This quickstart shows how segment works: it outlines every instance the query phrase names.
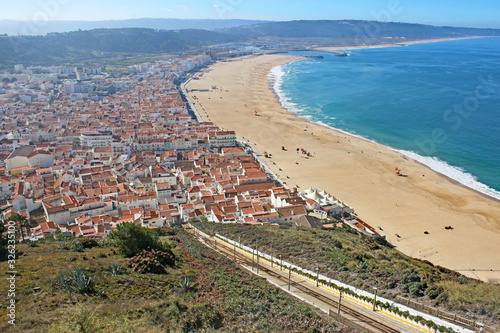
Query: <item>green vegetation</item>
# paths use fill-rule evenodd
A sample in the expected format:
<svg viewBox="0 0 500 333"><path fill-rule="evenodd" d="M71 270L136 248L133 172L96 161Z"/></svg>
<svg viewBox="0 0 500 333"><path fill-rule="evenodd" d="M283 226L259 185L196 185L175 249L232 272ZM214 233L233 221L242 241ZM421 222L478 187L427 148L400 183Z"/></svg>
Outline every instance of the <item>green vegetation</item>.
<svg viewBox="0 0 500 333"><path fill-rule="evenodd" d="M368 44L381 41L390 36L395 37L405 36L405 40L409 41L411 40L441 38L453 38L471 36L494 36L498 34L498 29L460 28L435 26L416 24L385 22L380 22L357 20L299 20L301 21L277 22L272 22L248 26L230 28L225 30L231 33L243 35L256 38L258 37L299 38L324 38L333 39L339 42L345 41L349 45L356 45L360 43L364 43Z"/></svg>
<svg viewBox="0 0 500 333"><path fill-rule="evenodd" d="M155 231L144 228L142 226L131 223L125 223L118 225L117 230L110 234L110 239L113 241L113 245L117 247L119 253L128 258L135 256L144 250L169 250L169 245L161 243Z"/></svg>
<svg viewBox="0 0 500 333"><path fill-rule="evenodd" d="M442 27L414 24L347 20L337 21L312 21L274 22L222 29L218 31L210 31L198 29L168 30L159 30L139 28L129 28L82 30L63 33L50 33L44 36L0 36L0 69L11 68L16 64L34 65L77 64L84 65L97 64L109 66L107 70L122 69L121 60L131 63L142 58L153 57L162 54L174 55L199 53L211 45L247 42L251 41L271 47L283 43L289 46L293 44L315 46L350 45L386 43L389 36L392 42L401 42L437 38L452 38L472 36L498 36L499 29L485 29Z"/></svg>
<svg viewBox="0 0 500 333"><path fill-rule="evenodd" d="M111 54L129 53L136 54L182 53L196 50L201 51L203 47L214 44L245 41L247 37L219 32L190 29L172 31L135 28L125 28L123 29L100 29L62 33L52 33L45 36L18 36L0 37L0 64L12 66L19 63L30 64L60 64L70 59L74 61L94 61L104 56L108 57Z"/></svg>
<svg viewBox="0 0 500 333"><path fill-rule="evenodd" d="M81 294L88 294L94 291L92 278L88 275L80 268L76 268L68 272L59 274L58 279L56 286L69 291L75 291Z"/></svg>
<svg viewBox="0 0 500 333"><path fill-rule="evenodd" d="M5 234L3 233L7 231L7 229L4 225L2 221L0 224L0 262L6 260L8 251L7 250L8 241L7 234Z"/></svg>
<svg viewBox="0 0 500 333"><path fill-rule="evenodd" d="M18 272L16 288L16 326L9 326L6 321L0 322L0 331L30 333L43 332L210 332L215 330L223 332L352 332L262 280L244 271L196 241L183 230L170 230L165 237L159 238L163 242L177 242L172 251L176 257L176 266L166 266L165 274L138 273L122 268L128 266L129 260L117 253L115 248L103 242L79 252L61 244L70 244L65 240L61 241L49 240L39 242L37 247L31 247L26 244L18 244L18 251L22 252L16 263ZM7 280L3 278L0 282L0 316L5 317L6 302ZM7 262L1 262L0 271L7 271ZM73 241L82 243L83 239Z"/></svg>
<svg viewBox="0 0 500 333"><path fill-rule="evenodd" d="M30 226L30 225L27 218L24 216L16 213L16 214L11 217L10 220L15 222L19 225L19 229L21 234L21 238L24 239L25 233L27 236L27 228L31 227Z"/></svg>
<svg viewBox="0 0 500 333"><path fill-rule="evenodd" d="M396 300L398 296L410 298L420 303L438 308L443 311L450 311L462 317L483 322L489 325L499 324L500 320L500 285L488 284L468 278L457 273L424 261L413 259L388 246L384 241L377 242L359 234L347 227L330 230L320 230L300 228L292 228L288 225L272 227L231 224L192 223L209 234L215 232L232 239L240 238L243 244L254 247L257 240L260 251L274 255L277 259L281 254L284 259L312 272L319 266L321 274L369 291L374 287L378 287L379 295Z"/></svg>
<svg viewBox="0 0 500 333"><path fill-rule="evenodd" d="M171 267L175 265L175 257L171 250L152 250L144 250L140 253L130 259L129 266L133 271L142 274L146 273L163 274L167 272L167 267Z"/></svg>

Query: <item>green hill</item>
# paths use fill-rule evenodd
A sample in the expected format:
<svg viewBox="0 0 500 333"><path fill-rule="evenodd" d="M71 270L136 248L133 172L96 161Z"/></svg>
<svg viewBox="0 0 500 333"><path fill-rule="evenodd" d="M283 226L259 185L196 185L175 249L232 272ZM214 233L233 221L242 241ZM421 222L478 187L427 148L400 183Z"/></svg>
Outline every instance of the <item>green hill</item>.
<svg viewBox="0 0 500 333"><path fill-rule="evenodd" d="M72 59L90 59L98 57L94 52L147 54L176 53L195 51L200 51L202 47L210 45L244 41L248 40L248 37L222 32L189 29L183 30L161 30L130 28L124 29L101 29L63 33L54 33L43 36L0 36L0 64L7 65L12 65L20 63L29 64L55 64Z"/></svg>
<svg viewBox="0 0 500 333"><path fill-rule="evenodd" d="M102 241L96 246L89 247L90 241L85 241L86 247L77 246L82 240L44 241L35 246L18 243L17 248L19 257L16 261L16 326L10 326L7 321L7 313L9 282L5 277L0 282L0 316L5 319L0 322L0 331L29 333L48 332L149 332L211 332L216 330L222 332L353 332L310 306L299 301L263 280L250 274L196 241L183 230L176 230L176 234L161 239L177 244L174 249L176 263L174 267L167 267L165 274L137 273L128 267L128 260L117 255L115 249ZM77 287L67 288L68 282L79 271L80 280L90 279L90 283L79 283ZM8 262L0 262L0 271L8 272Z"/></svg>
<svg viewBox="0 0 500 333"><path fill-rule="evenodd" d="M366 236L361 235L346 226L329 230L322 230L302 228L293 228L289 225L273 226L256 226L241 224L193 223L193 225L210 234L217 233L234 240L240 240L245 245L252 247L258 242L260 251L274 255L277 259L281 255L283 259L307 270L314 271L316 267L320 267L321 274L370 292L373 287L377 287L380 295L398 302L398 297L403 297L448 313L456 314L460 317L498 327L500 320L500 285L478 281L442 267L436 266L429 262L410 258L382 241L378 242Z"/></svg>
<svg viewBox="0 0 500 333"><path fill-rule="evenodd" d="M409 40L440 38L446 38L474 36L500 36L500 30L496 29L463 28L451 27L445 27L415 24L353 20L300 20L302 21L279 22L264 23L260 24L224 29L223 31L233 34L238 34L256 38L261 37L302 38L319 38L350 39L353 43L364 37L374 38L393 37L405 37Z"/></svg>
<svg viewBox="0 0 500 333"><path fill-rule="evenodd" d="M0 36L0 66L6 67L21 63L28 65L53 65L68 62L89 61L105 57L112 57L118 54L145 55L196 53L209 46L219 44L248 42L265 44L268 49L282 42L286 45L299 41L306 46L328 46L374 44L395 41L399 42L439 38L453 38L473 36L500 36L500 29L487 29L444 27L414 24L347 20L337 21L327 21L298 21L263 23L222 29L215 31L195 29L171 30L160 30L140 28L105 29L83 30L61 33L51 33L45 36Z"/></svg>

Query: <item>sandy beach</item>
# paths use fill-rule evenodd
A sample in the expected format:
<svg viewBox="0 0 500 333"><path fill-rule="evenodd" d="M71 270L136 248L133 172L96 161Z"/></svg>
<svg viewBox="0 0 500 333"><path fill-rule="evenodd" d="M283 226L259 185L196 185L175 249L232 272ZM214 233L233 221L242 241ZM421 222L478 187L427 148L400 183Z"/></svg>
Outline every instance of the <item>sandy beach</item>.
<svg viewBox="0 0 500 333"><path fill-rule="evenodd" d="M239 138L245 140L258 152L267 152L273 154L266 164L292 188L299 185L299 191L313 186L325 189L354 208L359 217L374 227L401 251L412 257L424 259L474 278L494 282L500 282L500 203L457 184L438 174L426 167L383 146L347 135L306 121L295 116L283 108L270 88L268 75L272 68L299 59L289 55L266 55L240 58L215 64L198 80L193 80L187 85L188 89L207 89L217 86L209 92L190 92L202 117L215 123L225 129L235 130ZM296 151L299 147L313 153L311 158L300 157ZM397 166L409 177L397 177L394 171ZM444 230L449 224L454 230ZM280 150L283 145L288 151Z"/></svg>
<svg viewBox="0 0 500 333"><path fill-rule="evenodd" d="M471 37L450 38L424 39L415 41L411 41L390 43L367 45L350 46L320 47L314 49L316 50L326 52L332 52L345 50L360 49L370 48L393 47L401 47L407 45L416 44L437 42L457 40L467 39L486 38L482 36L469 36Z"/></svg>

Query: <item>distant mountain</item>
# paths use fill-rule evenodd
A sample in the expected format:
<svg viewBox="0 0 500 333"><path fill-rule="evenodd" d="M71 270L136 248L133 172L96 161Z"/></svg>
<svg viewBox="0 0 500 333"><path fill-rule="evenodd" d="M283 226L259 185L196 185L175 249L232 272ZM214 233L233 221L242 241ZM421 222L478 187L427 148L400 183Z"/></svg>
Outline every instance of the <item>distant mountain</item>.
<svg viewBox="0 0 500 333"><path fill-rule="evenodd" d="M415 24L345 20L340 21L308 21L270 22L234 27L226 27L217 30L197 29L182 29L180 23L176 25L177 29L173 30L135 28L81 30L61 33L51 33L44 36L14 36L0 35L0 67L11 66L19 63L28 64L53 64L69 61L83 61L106 57L106 53L114 55L118 53L143 54L176 53L197 52L210 45L234 42L252 42L269 49L294 49L313 48L319 46L351 46L367 44L389 43L439 38L454 38L472 36L500 36L500 29L488 29L443 27ZM250 21L238 20L177 20L177 21L191 24L195 21L212 29L221 24L244 24ZM166 28L165 21L159 19L157 25ZM139 24L140 20L128 20ZM154 20L144 19L151 24Z"/></svg>
<svg viewBox="0 0 500 333"><path fill-rule="evenodd" d="M270 21L254 20L226 19L194 19L154 18L141 18L139 19L116 20L96 21L49 21L42 24L36 24L36 22L7 20L0 20L0 34L7 34L12 36L23 35L45 35L49 33L60 32L67 32L81 30L88 30L104 28L110 29L127 28L142 28L172 30L187 29L195 29L212 30L264 23Z"/></svg>
<svg viewBox="0 0 500 333"><path fill-rule="evenodd" d="M226 28L222 30L229 33L248 36L253 38L266 37L291 38L325 38L350 41L348 43L362 43L369 42L370 39L376 40L381 38L394 37L404 37L408 40L454 37L477 36L500 36L500 29L461 28L432 26L419 24L347 20L321 20L309 21L305 20L303 21L277 22L265 23L247 26Z"/></svg>
<svg viewBox="0 0 500 333"><path fill-rule="evenodd" d="M248 37L228 33L194 29L176 30L161 30L128 28L126 29L100 29L62 33L52 33L45 36L0 36L0 64L7 66L19 63L30 64L53 64L68 60L90 60L100 57L95 52L148 54L171 53L198 51L208 45L247 41Z"/></svg>

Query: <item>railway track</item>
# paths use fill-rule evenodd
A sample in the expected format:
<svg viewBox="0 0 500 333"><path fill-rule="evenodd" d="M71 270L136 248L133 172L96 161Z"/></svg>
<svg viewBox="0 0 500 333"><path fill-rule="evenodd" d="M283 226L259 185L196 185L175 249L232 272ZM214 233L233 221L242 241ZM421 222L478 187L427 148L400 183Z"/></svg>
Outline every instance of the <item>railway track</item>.
<svg viewBox="0 0 500 333"><path fill-rule="evenodd" d="M341 306L340 310L344 317L353 323L357 327L361 326L363 329L378 333L398 333L402 332L401 330L393 327L388 324L367 315L345 304L345 302L340 302ZM250 258L238 251L234 252L234 248L219 240L217 240L216 248L214 248L214 242L210 239L205 239L205 237L191 233L200 241L211 248L220 252L230 259L236 259L236 263L247 266L252 267L254 264ZM339 302L335 299L327 296L315 290L297 282L292 279L291 282L291 286L328 305L335 309L338 309ZM286 271L283 271L283 275L261 264L259 266L259 270L281 281L288 283L288 277Z"/></svg>

